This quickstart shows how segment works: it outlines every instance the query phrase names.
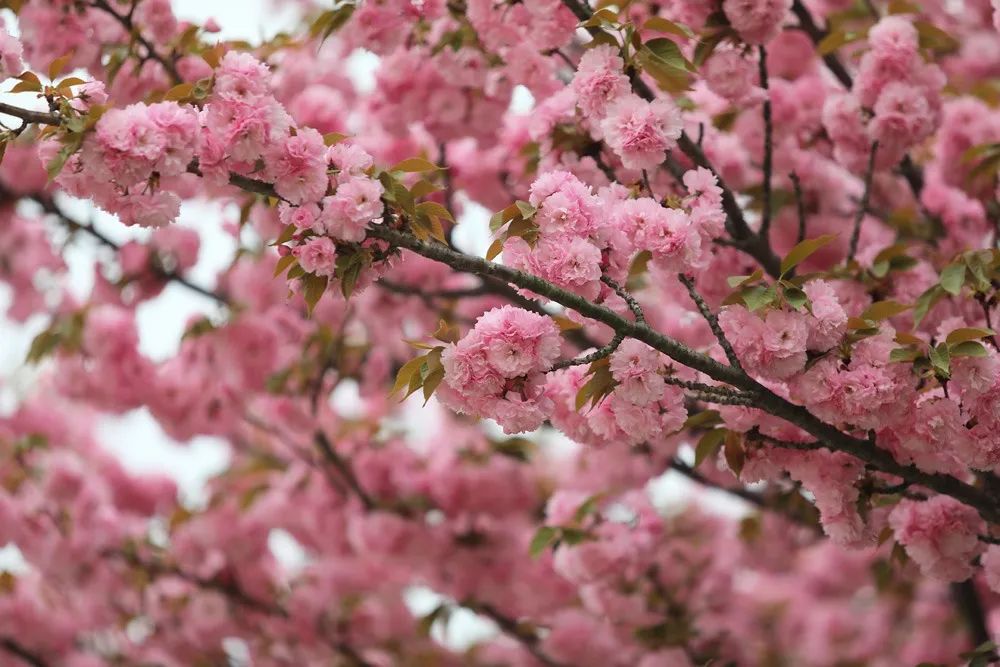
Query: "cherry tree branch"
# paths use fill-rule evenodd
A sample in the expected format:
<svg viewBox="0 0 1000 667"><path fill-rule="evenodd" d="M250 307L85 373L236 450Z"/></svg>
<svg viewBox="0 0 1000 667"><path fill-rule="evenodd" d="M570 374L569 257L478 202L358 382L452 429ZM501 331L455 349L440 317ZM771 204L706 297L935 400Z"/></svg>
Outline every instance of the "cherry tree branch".
<svg viewBox="0 0 1000 667"><path fill-rule="evenodd" d="M116 252L120 251L120 247L117 243L90 224L81 222L70 215L61 208L50 195L39 193L33 193L23 196L38 204L45 213L55 216L65 226L72 231L80 231L90 236L102 245ZM168 282L174 282L189 290L226 306L231 305L227 296L219 292L214 291L197 284L177 272L164 270L159 267L152 267L157 276ZM0 186L0 202L15 202L19 197Z"/></svg>
<svg viewBox="0 0 1000 667"><path fill-rule="evenodd" d="M39 656L25 648L14 639L7 637L2 637L0 640L0 648L1 648L17 658L34 667L49 667L49 664Z"/></svg>
<svg viewBox="0 0 1000 667"><path fill-rule="evenodd" d="M738 369L742 370L741 364L727 337L719 324L717 316L713 313L696 289L694 280L681 272L677 277L684 285L699 311L708 324L724 352L731 366Z"/></svg>
<svg viewBox="0 0 1000 667"><path fill-rule="evenodd" d="M799 26L817 46L830 33L816 24L808 8L803 4L802 0L794 0L792 10L799 22ZM915 198L919 201L924 184L923 174L919 166L913 162L912 158L907 154L900 163L899 168L901 173L908 184ZM829 70L847 90L852 90L854 82L849 72L834 52L823 54L822 59Z"/></svg>
<svg viewBox="0 0 1000 667"><path fill-rule="evenodd" d="M727 215L726 227L733 239L735 247L750 255L771 275L776 277L780 272L780 260L774 253L766 239L761 235L755 234L747 222L743 212L733 192L708 160L699 142L693 140L683 130L678 140L678 147L695 166L707 169L715 176L722 191L722 206ZM644 100L649 101L656 99L656 94L641 78L636 70L629 72L631 85L635 93ZM578 0L562 0L564 5L571 10L581 22L589 20L593 14L588 5ZM677 177L679 170L670 164L672 160L668 157L668 169Z"/></svg>
<svg viewBox="0 0 1000 667"><path fill-rule="evenodd" d="M383 224L369 228L369 236L446 264L457 270L501 280L540 295L610 327L618 333L640 340L675 360L716 380L739 388L753 396L754 407L781 418L811 434L832 450L845 452L880 470L952 497L974 508L988 522L1000 525L1000 508L990 495L963 481L945 474L924 472L915 466L899 464L888 451L878 448L871 440L854 437L819 419L806 409L772 392L741 370L724 365L707 356L696 352L679 342L654 330L644 323L630 321L613 311L529 274L463 254L445 246L426 243L407 233ZM230 182L251 192L273 196L274 191L271 185L248 177L233 175ZM706 164L702 150L688 138L689 149ZM633 78L634 83L650 97L653 93L638 78ZM728 197L736 204L732 192L724 188L723 201ZM58 116L53 115L50 124L58 124ZM574 0L562 0L572 5Z"/></svg>
<svg viewBox="0 0 1000 667"><path fill-rule="evenodd" d="M682 364L699 371L718 381L741 389L752 398L754 407L781 418L809 433L831 450L846 452L886 473L894 475L952 497L976 509L986 521L1000 524L1000 509L988 494L965 482L945 474L925 472L912 465L899 464L888 451L878 448L871 440L854 437L819 419L806 409L772 392L742 371L723 364L706 355L698 353L676 340L662 334L643 323L631 321L611 310L552 284L538 277L481 259L459 253L443 245L426 243L407 233L383 224L369 228L370 236L446 264L459 271L499 278L523 289L527 289L608 326L617 332L644 342Z"/></svg>
<svg viewBox="0 0 1000 667"><path fill-rule="evenodd" d="M550 370L553 371L559 370L573 366L589 364L607 357L614 353L618 348L624 339L624 335L616 334L608 344L585 356L563 360L554 364Z"/></svg>
<svg viewBox="0 0 1000 667"><path fill-rule="evenodd" d="M146 51L145 59L151 59L159 63L171 79L173 84L178 84L184 82L173 60L159 54L155 47L143 36L140 29L133 22L133 11L141 0L133 0L132 10L126 14L120 14L105 0L93 0L93 7L110 15L128 32L131 38L143 46Z"/></svg>
<svg viewBox="0 0 1000 667"><path fill-rule="evenodd" d="M371 511L377 508L377 502L364 490L349 463L336 451L325 432L317 430L314 436L315 442L327 461L336 469L350 489L358 498L366 511Z"/></svg>
<svg viewBox="0 0 1000 667"><path fill-rule="evenodd" d="M493 606L487 603L468 600L460 605L491 620L502 630L504 634L518 641L534 658L547 667L564 667L563 663L558 662L543 652L539 646L540 642L538 635L515 620L505 615Z"/></svg>
<svg viewBox="0 0 1000 667"><path fill-rule="evenodd" d="M974 579L971 578L965 581L950 584L950 589L953 601L970 634L973 647L979 646L992 639L986 623L986 615Z"/></svg>
<svg viewBox="0 0 1000 667"><path fill-rule="evenodd" d="M799 26L810 38L817 45L828 36L829 32L817 25L808 9L801 0L795 0L792 7L793 12L799 22ZM849 89L853 88L853 80L849 72L834 52L823 54L822 59L830 71L845 88Z"/></svg>
<svg viewBox="0 0 1000 667"><path fill-rule="evenodd" d="M793 186L795 196L798 222L797 244L805 240L807 234L806 217L805 203L800 179L796 172L792 171L788 176Z"/></svg>
<svg viewBox="0 0 1000 667"><path fill-rule="evenodd" d="M770 97L767 63L767 53L765 48L762 44L758 50L759 60L758 64L760 83L766 95L762 108L762 113L764 128L763 187L762 215L759 234L764 240L769 242L769 234L772 218L773 142L772 107Z"/></svg>
<svg viewBox="0 0 1000 667"><path fill-rule="evenodd" d="M864 217L867 213L871 194L874 171L879 142L876 140L871 147L866 170L864 177L864 190L854 220L852 234L850 238L849 248L845 263L849 264L853 260L856 253L860 236L861 227Z"/></svg>

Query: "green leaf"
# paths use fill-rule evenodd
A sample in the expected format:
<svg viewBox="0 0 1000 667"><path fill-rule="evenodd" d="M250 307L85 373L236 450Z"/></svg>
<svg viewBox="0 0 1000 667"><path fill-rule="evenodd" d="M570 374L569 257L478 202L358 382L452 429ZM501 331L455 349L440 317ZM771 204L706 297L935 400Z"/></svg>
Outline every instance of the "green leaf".
<svg viewBox="0 0 1000 667"><path fill-rule="evenodd" d="M53 60L48 69L48 75L49 79L54 81L57 76L63 72L63 71L69 63L73 56L73 52L71 51Z"/></svg>
<svg viewBox="0 0 1000 667"><path fill-rule="evenodd" d="M817 51L820 56L824 56L833 53L841 47L865 38L867 34L867 29L858 31L841 29L832 32L827 35L817 44Z"/></svg>
<svg viewBox="0 0 1000 667"><path fill-rule="evenodd" d="M909 362L911 363L922 356L920 351L912 348L896 348L890 351L889 361L892 363L903 362Z"/></svg>
<svg viewBox="0 0 1000 667"><path fill-rule="evenodd" d="M69 157L75 152L75 147L71 145L64 145L46 166L46 171L50 180L55 179L61 171Z"/></svg>
<svg viewBox="0 0 1000 667"><path fill-rule="evenodd" d="M988 352L985 346L981 343L977 341L968 340L949 347L949 353L952 358L957 357L984 357L988 356Z"/></svg>
<svg viewBox="0 0 1000 667"><path fill-rule="evenodd" d="M732 37L735 33L730 29L724 29L716 31L705 37L702 37L696 44L693 56L694 63L697 67L701 67L711 56L714 51L727 37Z"/></svg>
<svg viewBox="0 0 1000 667"><path fill-rule="evenodd" d="M688 417L683 426L686 429L692 429L707 428L723 423L720 414L717 410L704 410Z"/></svg>
<svg viewBox="0 0 1000 667"><path fill-rule="evenodd" d="M180 101L189 98L193 93L195 86L193 83L182 83L173 87L164 94L164 101Z"/></svg>
<svg viewBox="0 0 1000 667"><path fill-rule="evenodd" d="M272 244L273 245L281 245L291 240L297 230L295 226L291 224L285 226L283 230Z"/></svg>
<svg viewBox="0 0 1000 667"><path fill-rule="evenodd" d="M680 37L691 39L696 37L695 33L687 26L667 19L659 16L654 16L646 21L642 27L643 30L654 31L676 35Z"/></svg>
<svg viewBox="0 0 1000 667"><path fill-rule="evenodd" d="M311 315L316 305L328 286L328 276L319 276L312 274L307 274L302 278L303 284L303 296L306 302L309 315Z"/></svg>
<svg viewBox="0 0 1000 667"><path fill-rule="evenodd" d="M350 136L345 134L337 132L332 132L323 135L324 144L329 147L335 145L348 138Z"/></svg>
<svg viewBox="0 0 1000 667"><path fill-rule="evenodd" d="M705 433L698 442L695 451L695 458L694 467L697 468L707 459L716 455L722 445L728 431L725 429L714 429Z"/></svg>
<svg viewBox="0 0 1000 667"><path fill-rule="evenodd" d="M581 410L588 401L594 406L601 402L616 386L616 382L611 374L607 363L600 363L607 359L592 363L591 368L591 376L587 383L582 386L576 397L576 409Z"/></svg>
<svg viewBox="0 0 1000 667"><path fill-rule="evenodd" d="M946 53L956 51L960 45L956 39L940 28L925 20L916 20L913 24L917 31L921 47L926 48L939 53Z"/></svg>
<svg viewBox="0 0 1000 667"><path fill-rule="evenodd" d="M423 213L429 216L441 218L454 223L454 219L450 212L442 205L436 202L428 201L417 204L415 208L418 212Z"/></svg>
<svg viewBox="0 0 1000 667"><path fill-rule="evenodd" d="M30 363L37 363L50 354L59 347L62 342L62 336L55 331L48 329L38 334L33 340L30 346L26 359Z"/></svg>
<svg viewBox="0 0 1000 667"><path fill-rule="evenodd" d="M888 14L892 15L908 13L918 14L921 10L919 5L908 0L890 0L888 7Z"/></svg>
<svg viewBox="0 0 1000 667"><path fill-rule="evenodd" d="M289 254L279 258L276 264L275 270L273 274L275 278L285 272L296 260L295 256L290 253Z"/></svg>
<svg viewBox="0 0 1000 667"><path fill-rule="evenodd" d="M760 309L773 303L777 295L773 286L756 285L746 288L740 293L740 297L750 311L755 311Z"/></svg>
<svg viewBox="0 0 1000 667"><path fill-rule="evenodd" d="M32 72L26 71L17 77L21 81L13 87L10 92L14 93L25 92L38 92L42 90L42 85L40 79Z"/></svg>
<svg viewBox="0 0 1000 667"><path fill-rule="evenodd" d="M573 516L573 521L578 524L582 523L588 516L597 512L599 508L599 503L603 500L604 494L598 493L590 496L578 507Z"/></svg>
<svg viewBox="0 0 1000 667"><path fill-rule="evenodd" d="M727 278L727 282L730 287L734 289L759 280L763 277L763 269L758 269L749 275L731 276Z"/></svg>
<svg viewBox="0 0 1000 667"><path fill-rule="evenodd" d="M557 542L560 534L557 528L549 526L542 526L537 530L530 543L529 552L532 557L536 557L548 548Z"/></svg>
<svg viewBox="0 0 1000 667"><path fill-rule="evenodd" d="M405 388L409 386L414 374L418 375L425 362L426 355L421 355L406 362L397 373L396 379L389 396L394 395Z"/></svg>
<svg viewBox="0 0 1000 667"><path fill-rule="evenodd" d="M954 296L959 296L965 281L966 271L966 264L957 262L947 266L941 273L939 283L945 291Z"/></svg>
<svg viewBox="0 0 1000 667"><path fill-rule="evenodd" d="M486 253L485 257L488 261L492 261L494 259L502 252L504 243L499 239L495 239L491 244Z"/></svg>
<svg viewBox="0 0 1000 667"><path fill-rule="evenodd" d="M405 159L389 169L389 171L397 171L413 173L418 172L436 171L444 169L426 159L417 157Z"/></svg>
<svg viewBox="0 0 1000 667"><path fill-rule="evenodd" d="M938 371L940 375L947 377L950 373L950 352L948 346L942 343L937 346L930 349L929 356L931 366Z"/></svg>
<svg viewBox="0 0 1000 667"><path fill-rule="evenodd" d="M787 303L797 310L805 306L808 302L808 297L804 291L797 287L789 287L783 289L783 297Z"/></svg>
<svg viewBox="0 0 1000 667"><path fill-rule="evenodd" d="M997 333L990 328L970 327L966 327L953 330L947 335L946 342L950 345L954 345L968 341L971 341L987 337L993 336Z"/></svg>
<svg viewBox="0 0 1000 667"><path fill-rule="evenodd" d="M935 285L923 293L917 300L914 305L914 310L913 314L915 326L919 325L921 321L926 315L929 310L944 296L945 292L939 285Z"/></svg>
<svg viewBox="0 0 1000 667"><path fill-rule="evenodd" d="M660 87L667 92L678 93L688 89L692 80L691 73L696 69L682 54L678 45L670 39L662 38L647 41L639 51L638 56L639 61L643 67L657 82Z"/></svg>
<svg viewBox="0 0 1000 667"><path fill-rule="evenodd" d="M741 436L737 433L729 431L726 436L724 442L723 452L728 466L738 478L739 477L745 464L745 452L742 446L742 441Z"/></svg>
<svg viewBox="0 0 1000 667"><path fill-rule="evenodd" d="M817 251L831 242L836 238L836 235L828 234L812 239L807 239L801 242L791 249L787 255L782 260L780 268L781 274L784 275Z"/></svg>
<svg viewBox="0 0 1000 667"><path fill-rule="evenodd" d="M440 384L444 377L444 368L439 366L430 372L423 380L423 387L424 405L428 402L436 389Z"/></svg>
<svg viewBox="0 0 1000 667"><path fill-rule="evenodd" d="M652 253L647 250L643 250L634 257L631 263L628 273L628 279L631 280L639 277L647 272L649 262L652 258Z"/></svg>
<svg viewBox="0 0 1000 667"><path fill-rule="evenodd" d="M862 313L861 318L865 320L876 322L888 319L894 316L904 312L912 308L908 305L902 304L892 300L874 302Z"/></svg>
<svg viewBox="0 0 1000 667"><path fill-rule="evenodd" d="M451 613L451 607L446 601L438 605L429 613L419 619L418 628L420 635L426 637L430 636L432 628L438 620L447 623Z"/></svg>

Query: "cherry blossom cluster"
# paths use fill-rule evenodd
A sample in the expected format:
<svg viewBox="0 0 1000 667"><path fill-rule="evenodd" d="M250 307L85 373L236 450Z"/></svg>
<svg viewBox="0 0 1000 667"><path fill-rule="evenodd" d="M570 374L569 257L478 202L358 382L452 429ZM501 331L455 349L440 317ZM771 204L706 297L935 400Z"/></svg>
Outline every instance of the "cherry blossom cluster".
<svg viewBox="0 0 1000 667"><path fill-rule="evenodd" d="M488 311L481 316L467 336L443 353L441 361L445 371L444 380L448 388L438 396L445 404L460 412L494 418L509 434L537 429L552 411L552 401L545 393L544 375L561 353L558 328L550 318L508 306Z"/></svg>
<svg viewBox="0 0 1000 667"><path fill-rule="evenodd" d="M877 142L876 165L883 170L899 163L908 150L934 133L941 121L941 91L946 79L937 64L925 62L919 50L918 31L908 19L894 16L884 18L869 31L868 40L870 48L862 57L855 86L849 94L828 97L823 109L824 126L832 139L837 160L850 169L860 171L865 169L873 142Z"/></svg>
<svg viewBox="0 0 1000 667"><path fill-rule="evenodd" d="M5 93L0 141L0 308L24 330L29 367L0 378L0 543L17 563L0 560L0 664L48 666L251 664L598 666L986 664L999 658L989 639L1000 633L1000 387L998 219L1000 38L997 2L728 0L612 3L582 0L401 0L280 4L296 25L268 40L230 40L213 19L199 24L176 17L169 0L24 0L6 3L0 48ZM148 443L112 427L135 419L177 443L224 448L225 462L196 487L127 466L103 446L133 453ZM196 302L169 350L150 345L149 323L181 293ZM456 614L477 616L489 629L468 648L455 644ZM358 82L358 55L374 72ZM81 199L111 215L88 216Z"/></svg>

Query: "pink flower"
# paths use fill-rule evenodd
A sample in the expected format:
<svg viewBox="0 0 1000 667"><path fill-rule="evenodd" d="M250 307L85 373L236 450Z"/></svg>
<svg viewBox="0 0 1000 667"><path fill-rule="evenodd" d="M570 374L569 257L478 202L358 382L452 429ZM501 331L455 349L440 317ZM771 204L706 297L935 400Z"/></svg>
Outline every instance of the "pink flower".
<svg viewBox="0 0 1000 667"><path fill-rule="evenodd" d="M652 169L664 161L667 151L674 147L684 125L679 111L670 99L659 98L649 103L632 94L618 99L608 110L608 114L600 127L609 145L622 160L625 167L632 169Z"/></svg>
<svg viewBox="0 0 1000 667"><path fill-rule="evenodd" d="M757 65L753 59L744 55L735 48L717 48L705 64L701 72L711 91L735 104L750 104L760 101L763 93L755 84L757 76Z"/></svg>
<svg viewBox="0 0 1000 667"><path fill-rule="evenodd" d="M360 175L375 164L372 156L356 144L344 141L329 147L326 159L342 174L356 176Z"/></svg>
<svg viewBox="0 0 1000 667"><path fill-rule="evenodd" d="M602 44L586 51L580 60L572 85L577 98L577 103L585 117L594 121L601 121L607 114L607 110L610 103L630 93L631 89L628 79L624 74L624 62L618 53L618 49L606 44Z"/></svg>
<svg viewBox="0 0 1000 667"><path fill-rule="evenodd" d="M725 14L733 28L738 32L743 40L751 44L765 44L775 38L779 33L786 16L792 5L792 0L724 0L722 4Z"/></svg>
<svg viewBox="0 0 1000 667"><path fill-rule="evenodd" d="M24 63L22 59L23 49L21 42L10 34L0 22L0 81L20 74L25 68Z"/></svg>
<svg viewBox="0 0 1000 667"><path fill-rule="evenodd" d="M659 352L640 341L633 339L626 339L610 357L610 370L615 380L622 384L614 391L633 404L644 405L660 399L663 395L666 387L663 377L660 373L663 368L663 360Z"/></svg>
<svg viewBox="0 0 1000 667"><path fill-rule="evenodd" d="M982 557L982 562L983 570L987 584L992 591L1000 593L1000 546L996 545L990 545L986 550ZM1000 0L995 0L995 2L1000 2Z"/></svg>
<svg viewBox="0 0 1000 667"><path fill-rule="evenodd" d="M85 148L84 159L93 163L96 168L105 168L117 182L128 185L147 180L154 169L158 160L163 156L167 145L167 134L154 121L145 105L134 104L121 109L112 109L103 114L96 126L94 137L98 154L91 159Z"/></svg>
<svg viewBox="0 0 1000 667"><path fill-rule="evenodd" d="M277 193L295 205L306 202L318 202L326 193L328 182L325 157L326 149L322 136L312 128L299 129L294 136L289 136L280 144L271 149L267 158L268 165Z"/></svg>
<svg viewBox="0 0 1000 667"><path fill-rule="evenodd" d="M141 4L137 5L135 20L142 27L144 32L150 35L154 41L166 42L173 38L178 28L178 23L173 13L170 0L142 0Z"/></svg>
<svg viewBox="0 0 1000 667"><path fill-rule="evenodd" d="M807 319L808 333L808 349L816 351L825 351L837 345L845 332L848 318L847 314L840 304L835 292L830 284L822 280L811 280L802 287L809 300L809 309L812 317Z"/></svg>
<svg viewBox="0 0 1000 667"><path fill-rule="evenodd" d="M161 177L184 173L195 154L196 144L191 140L199 132L199 121L196 112L190 107L180 105L175 102L162 102L148 106L146 111L150 120L163 134L164 142L163 151L156 164L156 169Z"/></svg>
<svg viewBox="0 0 1000 667"><path fill-rule="evenodd" d="M326 276L332 276L335 268L336 252L334 243L329 237L310 237L301 245L295 247L292 252L304 270L309 273Z"/></svg>
<svg viewBox="0 0 1000 667"><path fill-rule="evenodd" d="M797 311L771 310L766 314L762 336L762 345L772 377L780 378L787 377L801 370L805 363L808 332L805 317Z"/></svg>
<svg viewBox="0 0 1000 667"><path fill-rule="evenodd" d="M983 531L983 521L974 509L946 496L936 495L925 501L903 499L892 511L888 519L897 541L904 546L906 552L917 564L925 575L946 581L962 581L969 578L974 572L972 561L984 548L977 536Z"/></svg>
<svg viewBox="0 0 1000 667"><path fill-rule="evenodd" d="M294 206L284 203L279 206L278 212L280 221L286 225L290 224L295 226L297 230L304 231L310 230L318 233L324 233L323 225L318 221L321 213L318 204L310 203L298 206Z"/></svg>
<svg viewBox="0 0 1000 667"><path fill-rule="evenodd" d="M268 67L246 52L230 51L223 56L216 71L213 93L220 96L240 99L267 94L270 78L270 73Z"/></svg>
<svg viewBox="0 0 1000 667"><path fill-rule="evenodd" d="M128 195L116 201L108 202L106 206L110 212L116 213L124 224L148 227L161 227L175 221L180 212L181 201L177 194L161 190L150 194L137 193Z"/></svg>
<svg viewBox="0 0 1000 667"><path fill-rule="evenodd" d="M543 373L549 369L560 353L560 339L558 330L550 318L510 306L504 306L487 312L478 319L474 328L458 343L446 349L442 356L445 391L439 393L439 398L453 410L495 418L507 432L512 433L536 429L548 416L554 407L552 401L546 394Z"/></svg>
<svg viewBox="0 0 1000 667"><path fill-rule="evenodd" d="M339 184L335 194L324 198L322 202L323 209L320 218L329 234L340 240L356 242L363 240L367 226L381 216L383 211L383 204L381 200L383 189L379 182L365 177L351 177Z"/></svg>

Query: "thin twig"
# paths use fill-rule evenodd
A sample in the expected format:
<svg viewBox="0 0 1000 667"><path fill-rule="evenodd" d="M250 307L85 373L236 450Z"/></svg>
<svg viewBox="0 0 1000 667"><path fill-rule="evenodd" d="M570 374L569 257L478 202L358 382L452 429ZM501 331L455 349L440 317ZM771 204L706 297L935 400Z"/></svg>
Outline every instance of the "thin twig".
<svg viewBox="0 0 1000 667"><path fill-rule="evenodd" d="M25 196L37 203L45 213L55 216L63 224L72 231L80 231L90 236L102 245L116 252L120 251L120 246L114 241L90 224L80 222L69 215L48 194L34 193ZM168 282L174 282L191 291L213 300L222 305L230 305L228 297L222 293L211 290L195 283L178 273L153 266L151 268L157 276ZM15 200L16 196L0 187L0 201Z"/></svg>
<svg viewBox="0 0 1000 667"><path fill-rule="evenodd" d="M762 45L758 48L759 60L758 64L760 83L766 94L762 111L764 127L763 187L762 217L759 234L765 242L769 242L769 232L772 220L772 189L773 167L773 133L772 108L770 99L766 48Z"/></svg>
<svg viewBox="0 0 1000 667"><path fill-rule="evenodd" d="M641 306L633 295L611 278L605 275L601 275L601 281L612 289L617 295L623 299L634 316L637 323L645 323L645 318Z"/></svg>
<svg viewBox="0 0 1000 667"><path fill-rule="evenodd" d="M146 57L154 60L161 65L175 85L184 82L174 62L170 59L158 53L154 46L143 36L141 30L134 24L131 11L127 14L120 14L111 7L106 0L94 0L93 7L111 15L128 32L131 37L143 46L146 51ZM132 5L138 5L137 0Z"/></svg>
<svg viewBox="0 0 1000 667"><path fill-rule="evenodd" d="M711 310L696 289L694 279L680 272L677 277L686 288L690 297L694 302L702 316L709 325L711 330L722 348L730 364L735 368L742 370L742 366L737 356L720 325L717 317Z"/></svg>
<svg viewBox="0 0 1000 667"><path fill-rule="evenodd" d="M801 182L796 172L792 171L788 176L793 186L796 202L798 222L797 244L805 240L807 234L806 215L805 205Z"/></svg>
<svg viewBox="0 0 1000 667"><path fill-rule="evenodd" d="M563 667L563 663L558 662L543 652L540 646L540 641L538 636L524 625L500 612L497 608L489 604L470 600L462 603L462 606L493 621L504 634L519 642L534 658L547 667Z"/></svg>
<svg viewBox="0 0 1000 667"><path fill-rule="evenodd" d="M557 362L551 367L550 371L555 371L578 365L590 364L596 361L606 358L615 352L623 341L625 336L617 333L608 344L587 355L580 357L568 359Z"/></svg>
<svg viewBox="0 0 1000 667"><path fill-rule="evenodd" d="M860 232L863 219L867 212L871 193L875 164L879 143L876 139L872 145L864 178L864 191L856 213L848 252L845 263L849 264L854 259L857 249L860 236Z"/></svg>
<svg viewBox="0 0 1000 667"><path fill-rule="evenodd" d="M323 431L317 430L314 437L319 448L328 462L335 467L351 490L359 499L366 511L372 511L378 506L368 493L363 489L349 464L335 449L329 439Z"/></svg>

